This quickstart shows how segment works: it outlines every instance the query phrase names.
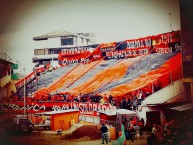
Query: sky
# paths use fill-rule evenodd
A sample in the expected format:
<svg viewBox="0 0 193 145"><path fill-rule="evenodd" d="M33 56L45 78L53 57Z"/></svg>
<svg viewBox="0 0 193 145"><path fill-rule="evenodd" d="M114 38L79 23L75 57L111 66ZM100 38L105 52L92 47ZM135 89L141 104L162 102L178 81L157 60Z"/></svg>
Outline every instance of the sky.
<svg viewBox="0 0 193 145"><path fill-rule="evenodd" d="M90 32L96 34L96 43L102 43L132 39L168 32L174 30L180 30L180 17L179 4L178 0L0 0L0 53L5 52L12 58L13 62L19 62L20 72L21 74L25 66L25 73L28 74L32 71L34 65L32 61L33 54L36 47L33 37L41 35L60 30L76 33L82 32L86 33Z"/></svg>

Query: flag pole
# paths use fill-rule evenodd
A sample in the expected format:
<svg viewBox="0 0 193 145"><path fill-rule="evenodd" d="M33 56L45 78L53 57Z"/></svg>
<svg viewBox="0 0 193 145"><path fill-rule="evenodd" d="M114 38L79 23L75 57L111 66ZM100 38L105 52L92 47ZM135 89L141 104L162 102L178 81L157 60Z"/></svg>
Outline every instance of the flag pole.
<svg viewBox="0 0 193 145"><path fill-rule="evenodd" d="M25 82L26 84L25 79L25 66L24 68L24 116L26 116L26 94L25 96L26 93Z"/></svg>

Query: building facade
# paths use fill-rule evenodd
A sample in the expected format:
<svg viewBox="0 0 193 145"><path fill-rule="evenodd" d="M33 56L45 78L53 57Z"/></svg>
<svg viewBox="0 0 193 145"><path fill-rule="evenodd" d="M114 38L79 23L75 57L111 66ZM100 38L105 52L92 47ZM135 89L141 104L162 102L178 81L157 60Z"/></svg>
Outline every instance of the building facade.
<svg viewBox="0 0 193 145"><path fill-rule="evenodd" d="M1 53L0 62L0 99L8 99L14 91L15 94L16 90L15 83L16 83L19 78L18 79L18 74L16 70L18 69L18 64L14 64L9 56L5 53Z"/></svg>
<svg viewBox="0 0 193 145"><path fill-rule="evenodd" d="M34 50L34 56L32 59L33 62L37 64L36 66L42 65L46 65L47 64L51 61L53 61L54 64L57 65L58 57L58 55L62 48L63 49L67 49L67 50L75 47L86 46L90 45L95 44L95 34L91 33L72 33L65 31L58 31L50 33L35 37L32 39L35 41L37 49L36 47Z"/></svg>

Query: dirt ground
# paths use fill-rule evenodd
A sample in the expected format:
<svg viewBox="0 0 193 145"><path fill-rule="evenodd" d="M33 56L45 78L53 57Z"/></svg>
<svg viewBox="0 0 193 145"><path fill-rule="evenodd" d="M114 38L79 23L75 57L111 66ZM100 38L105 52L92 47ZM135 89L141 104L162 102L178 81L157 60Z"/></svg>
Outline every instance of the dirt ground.
<svg viewBox="0 0 193 145"><path fill-rule="evenodd" d="M5 130L5 126L4 121L1 120L0 125L0 145L86 145L84 144L91 145L97 145L101 144L101 134L99 130L99 126L94 124L88 123L80 124L76 124L67 131L63 131L62 134L58 135L56 131L51 131L47 130L41 131L36 130L30 135L19 135L7 133ZM133 142L130 141L132 140L127 140L126 145L131 145L129 144L136 145L147 145L146 141L147 137L147 133L144 132L143 138L137 139ZM111 140L113 141L107 144L111 144L115 143L115 140Z"/></svg>
<svg viewBox="0 0 193 145"><path fill-rule="evenodd" d="M86 145L84 144L91 145L97 145L101 144L101 136L97 135L94 137L96 138L92 138L88 136L84 136L83 134L79 136L78 137L77 132L76 132L72 135L77 135L73 137L64 133L63 133L60 135L59 136L56 132L50 131L33 132L32 135L28 136L29 135L19 135L21 136L8 134L6 133L1 131L0 134L0 144L3 145ZM146 141L147 135L145 132L143 138L136 140L133 142L130 141L132 140L127 140L126 144L139 145L147 145ZM114 140L111 140L113 141L108 143L109 144L113 144ZM87 133L86 131L85 134L90 132L89 129ZM91 127L86 127L89 128ZM64 137L66 136L66 138Z"/></svg>

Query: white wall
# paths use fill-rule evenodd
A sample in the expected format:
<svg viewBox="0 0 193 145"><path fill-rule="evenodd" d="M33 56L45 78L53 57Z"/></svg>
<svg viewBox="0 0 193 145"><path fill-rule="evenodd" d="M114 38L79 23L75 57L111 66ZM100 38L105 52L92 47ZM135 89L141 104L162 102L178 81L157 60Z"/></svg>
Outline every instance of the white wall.
<svg viewBox="0 0 193 145"><path fill-rule="evenodd" d="M44 40L34 41L35 48L33 49L47 48L54 48L62 46L61 45L61 41L60 37L56 37L58 38L49 38L48 40Z"/></svg>
<svg viewBox="0 0 193 145"><path fill-rule="evenodd" d="M73 45L64 45L62 46L61 43L61 38L59 37L55 37L57 38L48 38L48 40L44 40L34 41L35 47L35 49L52 48L56 48L61 47L67 46L71 47L69 46L75 46ZM83 38L77 37L77 46L83 46L87 45L86 39L83 39L83 42L82 39ZM73 39L76 46L76 37L73 37Z"/></svg>
<svg viewBox="0 0 193 145"><path fill-rule="evenodd" d="M144 106L143 108L142 106L142 111L138 113L140 117L144 119L144 120L146 124L146 112L159 111L160 111L160 118L162 123L162 118L164 117L164 113L159 107L153 106Z"/></svg>

